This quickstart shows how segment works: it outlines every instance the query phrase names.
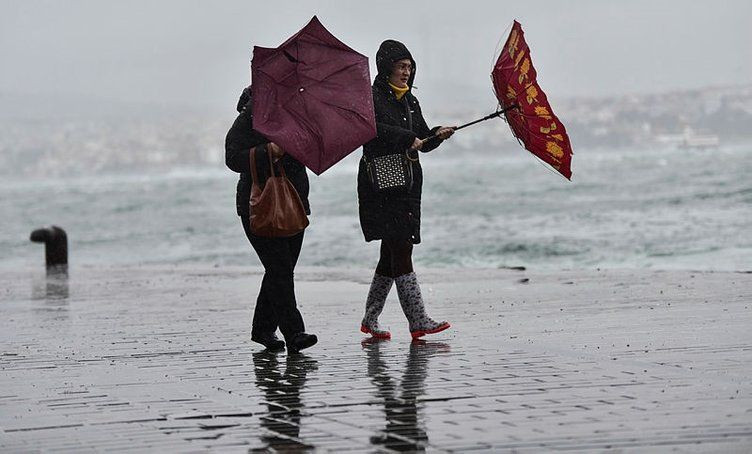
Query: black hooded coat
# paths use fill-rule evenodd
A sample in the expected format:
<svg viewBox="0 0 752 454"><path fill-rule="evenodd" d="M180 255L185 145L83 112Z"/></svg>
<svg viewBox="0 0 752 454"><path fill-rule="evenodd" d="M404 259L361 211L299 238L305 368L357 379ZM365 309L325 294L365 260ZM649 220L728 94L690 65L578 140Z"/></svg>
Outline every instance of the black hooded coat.
<svg viewBox="0 0 752 454"><path fill-rule="evenodd" d="M421 165L418 161L412 162L413 170L413 184L411 189L403 193L379 193L373 190L368 178L365 159L389 154L402 153L411 147L416 138L423 139L432 135L438 128L429 129L423 116L417 99L410 90L399 101L387 82L395 61L407 58L411 60L413 69L407 84L412 88L416 70L416 63L405 45L397 41L387 40L382 43L376 55L376 61L378 73L372 86L377 132L377 136L363 146L364 156L360 163L358 177L358 192L360 224L366 241L381 239L404 239L416 244L420 243L421 194L423 177ZM427 152L439 146L442 141L436 137L425 144L420 151ZM417 156L418 152L411 152L413 157ZM412 122L408 120L408 108Z"/></svg>
<svg viewBox="0 0 752 454"><path fill-rule="evenodd" d="M265 136L253 129L252 101L250 87L246 87L241 95L237 107L239 114L226 136L225 147L225 160L227 167L236 172L240 173L236 196L236 209L239 216L249 217L250 213L249 205L252 181L250 170L250 150L256 147L256 165L259 178L262 186L270 172L268 156L264 145L270 142ZM307 214L310 214L308 197L309 191L309 182L306 167L290 155L286 154L277 162L283 166L287 177L298 192Z"/></svg>

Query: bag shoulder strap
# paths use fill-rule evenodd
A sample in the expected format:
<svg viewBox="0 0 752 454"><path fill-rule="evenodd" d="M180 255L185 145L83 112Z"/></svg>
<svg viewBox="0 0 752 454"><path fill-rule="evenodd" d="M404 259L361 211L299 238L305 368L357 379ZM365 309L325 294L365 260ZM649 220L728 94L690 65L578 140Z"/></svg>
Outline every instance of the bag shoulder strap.
<svg viewBox="0 0 752 454"><path fill-rule="evenodd" d="M412 119L412 112L410 106L410 100L406 97L412 96L408 91L403 98L405 107L408 124L408 128L411 132L413 124ZM409 155L411 150L409 148L405 150L405 155L410 162L415 162L419 161L419 152L415 151L417 157L413 158ZM412 171L412 167L410 165L410 171Z"/></svg>
<svg viewBox="0 0 752 454"><path fill-rule="evenodd" d="M252 179L252 184L257 185L259 185L257 172L256 165L256 147L252 147L250 151L250 168Z"/></svg>
<svg viewBox="0 0 752 454"><path fill-rule="evenodd" d="M256 163L256 147L252 147L250 151L250 167L252 178L253 184L259 185L258 175ZM270 149L269 151L267 146L267 159L269 160L270 170L270 177L276 176L274 168L274 164ZM286 177L284 169L284 166L280 165L280 174Z"/></svg>
<svg viewBox="0 0 752 454"><path fill-rule="evenodd" d="M267 151L267 158L269 162L270 170L270 178L275 176L274 164L271 151L269 147L265 147Z"/></svg>
<svg viewBox="0 0 752 454"><path fill-rule="evenodd" d="M275 174L274 161L270 150L268 150L268 158L270 166L270 176L273 177L278 176ZM279 169L279 175L286 178L286 176L283 163L280 162L278 167Z"/></svg>

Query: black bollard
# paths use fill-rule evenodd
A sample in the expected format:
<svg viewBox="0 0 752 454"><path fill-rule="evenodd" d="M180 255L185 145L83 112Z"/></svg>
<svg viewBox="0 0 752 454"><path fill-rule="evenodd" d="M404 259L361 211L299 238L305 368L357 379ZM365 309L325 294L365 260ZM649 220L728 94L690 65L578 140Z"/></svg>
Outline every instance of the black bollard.
<svg viewBox="0 0 752 454"><path fill-rule="evenodd" d="M67 270L68 258L67 236L65 231L61 228L57 226L50 226L35 230L31 233L30 238L31 242L45 243L46 263L48 271L55 269L62 270Z"/></svg>

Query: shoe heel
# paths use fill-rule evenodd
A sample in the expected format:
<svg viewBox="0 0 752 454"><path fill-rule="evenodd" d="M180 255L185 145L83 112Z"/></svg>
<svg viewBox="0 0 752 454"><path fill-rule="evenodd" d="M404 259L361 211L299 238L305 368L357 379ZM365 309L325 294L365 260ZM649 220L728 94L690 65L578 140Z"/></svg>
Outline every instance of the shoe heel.
<svg viewBox="0 0 752 454"><path fill-rule="evenodd" d="M361 325L360 331L365 334L370 334L373 338L380 339L391 339L391 332L379 333L374 332L368 328L364 325Z"/></svg>
<svg viewBox="0 0 752 454"><path fill-rule="evenodd" d="M411 335L413 339L417 339L424 336L428 334L435 334L445 330L452 326L447 322L442 324L436 328L431 330L420 330L412 332L411 331Z"/></svg>

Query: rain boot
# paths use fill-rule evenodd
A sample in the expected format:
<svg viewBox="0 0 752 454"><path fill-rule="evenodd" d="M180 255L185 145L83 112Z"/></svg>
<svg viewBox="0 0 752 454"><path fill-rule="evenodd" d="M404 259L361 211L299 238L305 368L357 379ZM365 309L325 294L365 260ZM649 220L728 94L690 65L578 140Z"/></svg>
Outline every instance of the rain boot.
<svg viewBox="0 0 752 454"><path fill-rule="evenodd" d="M378 318L382 311L388 294L391 289L394 279L390 277L374 274L367 298L365 312L365 314L362 320L360 329L362 333L371 334L374 338L385 339L390 339L391 335L389 331L381 328L378 323Z"/></svg>
<svg viewBox="0 0 752 454"><path fill-rule="evenodd" d="M427 334L437 333L451 327L447 321L438 322L429 317L426 312L416 274L413 272L395 278L399 299L402 309L409 323L409 329L414 340Z"/></svg>

